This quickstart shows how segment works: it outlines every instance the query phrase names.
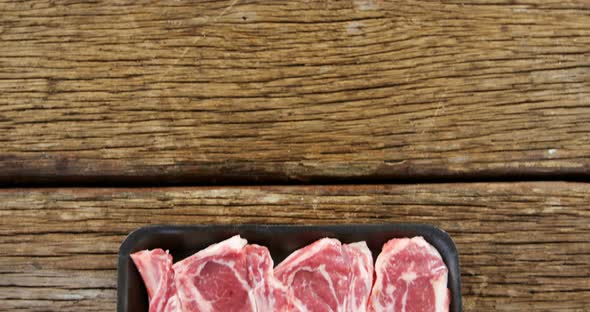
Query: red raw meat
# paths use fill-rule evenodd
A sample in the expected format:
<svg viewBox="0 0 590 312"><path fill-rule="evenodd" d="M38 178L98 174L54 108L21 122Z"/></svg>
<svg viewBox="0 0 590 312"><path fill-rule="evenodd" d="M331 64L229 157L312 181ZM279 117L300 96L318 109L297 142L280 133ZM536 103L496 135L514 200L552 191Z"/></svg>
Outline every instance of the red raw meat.
<svg viewBox="0 0 590 312"><path fill-rule="evenodd" d="M148 293L149 303L149 312L180 312L180 306L176 292L176 288L174 282L174 273L172 269L172 256L161 249L155 249L151 251L145 250L134 253L131 257L141 275Z"/></svg>
<svg viewBox="0 0 590 312"><path fill-rule="evenodd" d="M373 263L373 258L370 250L365 242L359 242L355 243L342 245L346 253L350 262L351 270L351 277L349 294L353 294L346 297L348 301L345 305L345 309L341 311L366 311L366 308L373 283L374 268Z"/></svg>
<svg viewBox="0 0 590 312"><path fill-rule="evenodd" d="M282 283L292 299L294 306L293 311L320 312L360 312L365 311L372 284L373 274L373 262L371 253L365 242L343 245L336 239L324 238L293 253L274 269L275 278Z"/></svg>
<svg viewBox="0 0 590 312"><path fill-rule="evenodd" d="M253 285L255 285L252 290L254 295L257 311L262 312L284 312L293 311L292 301L287 295L286 289L274 278L273 271L273 261L267 248L256 245L247 245L244 249L248 265L248 274L253 280Z"/></svg>
<svg viewBox="0 0 590 312"><path fill-rule="evenodd" d="M427 312L449 312L450 294L447 288L447 269L438 251L421 237L410 238L392 239L384 245L381 253L377 258L375 266L376 278L369 302L368 311L373 312L391 311L410 312L414 311Z"/></svg>
<svg viewBox="0 0 590 312"><path fill-rule="evenodd" d="M198 252L192 256L174 264L175 278L180 301L184 312L237 312L276 311L288 311L288 301L281 289L277 285L272 276L273 261L267 248L256 245L247 245L247 241L239 236L235 236Z"/></svg>

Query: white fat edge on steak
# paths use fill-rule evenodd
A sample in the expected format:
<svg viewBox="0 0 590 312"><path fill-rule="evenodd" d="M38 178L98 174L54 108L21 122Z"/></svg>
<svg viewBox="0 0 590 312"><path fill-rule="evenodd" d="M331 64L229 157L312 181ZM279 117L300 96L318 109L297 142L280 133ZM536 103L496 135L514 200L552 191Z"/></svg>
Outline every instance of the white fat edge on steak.
<svg viewBox="0 0 590 312"><path fill-rule="evenodd" d="M317 241L311 245L308 245L309 249L306 249L306 247L299 249L294 252L285 259L275 268L275 272L284 270L284 266L288 265L292 268L304 261L314 256L319 252L324 249L324 246L329 245L335 244L340 247L341 245L339 241L335 239L328 238L324 238Z"/></svg>
<svg viewBox="0 0 590 312"><path fill-rule="evenodd" d="M197 268L196 273L192 276L198 276L204 267L209 261L205 260L206 258L211 257L222 256L229 253L239 253L243 247L247 245L247 240L242 238L238 235L237 235L218 243L212 245L173 265L173 268L178 275L179 276L187 276L186 272L190 266L186 263L203 260L203 261ZM202 312L213 312L213 308L211 302L203 298L201 294L193 283L188 283L190 288L192 296L187 295L184 285L177 285L177 291L181 304L184 302L195 301L199 303ZM256 311L255 306L252 311Z"/></svg>
<svg viewBox="0 0 590 312"><path fill-rule="evenodd" d="M252 278L257 277L262 277L262 280L255 279L255 285L249 291L249 298L255 298L256 311L267 311L274 308L276 302L274 297L273 288L274 287L273 283L272 269L274 265L272 258L270 258L269 268L270 274L265 274L264 265L265 255L257 252L250 253L255 258L256 268L252 267L250 261L247 262L248 266L247 271ZM263 296L256 296L256 294L259 289L263 289ZM268 294L265 293L267 284L265 284L266 279L268 279ZM252 245L253 246L263 248L260 246ZM260 271L260 274L255 273Z"/></svg>
<svg viewBox="0 0 590 312"><path fill-rule="evenodd" d="M393 297L393 293L395 292L395 287L388 287L392 285L390 285L385 289L383 288L384 284L384 278L386 271L386 264L392 256L402 250L399 243L393 249L386 253L381 252L377 258L375 264L376 279L372 291L371 296L374 296L374 300L370 301L374 311L386 311L386 307L381 304L379 298L381 298L380 294L385 290L389 298ZM409 241L404 245L402 246L406 246Z"/></svg>
<svg viewBox="0 0 590 312"><path fill-rule="evenodd" d="M182 279L190 282L185 285L181 284L177 284L177 292L182 305L183 301L185 303L191 301L198 302L200 311L205 312L213 312L213 307L210 301L206 300L201 294L200 292L191 280L187 278L187 274L184 272ZM198 275L206 264L209 262L205 261L198 267L195 275Z"/></svg>
<svg viewBox="0 0 590 312"><path fill-rule="evenodd" d="M447 274L441 274L439 279L430 282L434 290L435 294L435 312L448 312L447 291L447 283L448 279Z"/></svg>
<svg viewBox="0 0 590 312"><path fill-rule="evenodd" d="M349 293L352 294L349 299L345 308L348 311L353 310L357 312L366 312L368 302L361 303L361 307L354 304L360 299L356 297L356 292L353 290L357 279L361 278L365 282L365 287L368 291L366 300L367 298L368 300L373 283L373 260L371 252L365 241L362 241L344 245L344 248L354 250L365 259L358 258L356 253L353 255L352 263L359 268L360 276L355 275L356 271L351 271L352 277L350 280L350 286L351 288Z"/></svg>

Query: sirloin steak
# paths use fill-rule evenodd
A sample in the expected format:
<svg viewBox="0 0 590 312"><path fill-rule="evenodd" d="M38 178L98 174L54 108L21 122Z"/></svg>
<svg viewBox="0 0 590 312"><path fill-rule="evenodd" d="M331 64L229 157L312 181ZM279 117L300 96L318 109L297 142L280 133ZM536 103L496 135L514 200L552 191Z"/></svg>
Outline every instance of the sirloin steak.
<svg viewBox="0 0 590 312"><path fill-rule="evenodd" d="M376 280L369 300L368 311L375 312L409 312L413 311L420 312L449 312L450 294L447 288L447 269L438 251L421 237L393 239L384 244L382 251L377 258L375 266Z"/></svg>
<svg viewBox="0 0 590 312"><path fill-rule="evenodd" d="M171 255L167 252L161 249L154 249L153 251L145 250L134 253L131 257L144 281L145 286L148 293L149 303L149 312L181 312L174 282L174 273L172 267L173 260Z"/></svg>
<svg viewBox="0 0 590 312"><path fill-rule="evenodd" d="M364 241L347 245L343 244L337 239L324 238L294 252L275 268L274 272L276 279L283 284L295 306L293 311L318 312L361 312L366 311L367 302L371 289L373 277L373 262L371 253Z"/></svg>

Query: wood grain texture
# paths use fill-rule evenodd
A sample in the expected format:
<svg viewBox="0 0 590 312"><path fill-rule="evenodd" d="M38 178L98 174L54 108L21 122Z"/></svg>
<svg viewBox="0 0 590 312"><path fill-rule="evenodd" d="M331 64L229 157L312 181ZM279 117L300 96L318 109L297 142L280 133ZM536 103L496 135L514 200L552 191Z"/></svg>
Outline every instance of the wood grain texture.
<svg viewBox="0 0 590 312"><path fill-rule="evenodd" d="M387 1L375 0L328 1L127 1L123 0L93 1L0 0L0 183L43 181L113 181L198 182L267 180L272 181L372 178L538 175L561 173L588 175L590 162L590 2L583 0L552 1L500 0Z"/></svg>
<svg viewBox="0 0 590 312"><path fill-rule="evenodd" d="M103 189L16 189L0 190L0 311L113 311L116 303L116 263L118 247L128 232L147 224L260 223L286 223L307 224L413 222L434 224L448 231L458 246L462 271L464 306L466 311L586 311L590 305L590 214L590 184L548 182L544 183L446 184L391 186L328 186L205 188Z"/></svg>

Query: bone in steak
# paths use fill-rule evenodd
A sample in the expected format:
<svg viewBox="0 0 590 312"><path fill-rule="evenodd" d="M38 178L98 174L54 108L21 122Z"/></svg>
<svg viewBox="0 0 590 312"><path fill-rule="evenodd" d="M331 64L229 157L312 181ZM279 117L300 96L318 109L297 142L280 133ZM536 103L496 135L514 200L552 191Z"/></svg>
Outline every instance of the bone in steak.
<svg viewBox="0 0 590 312"><path fill-rule="evenodd" d="M373 262L371 253L364 241L348 245L342 244L336 239L324 238L293 253L275 268L274 272L276 279L280 281L287 290L294 305L294 311L319 312L360 312L365 311L372 284L373 274Z"/></svg>
<svg viewBox="0 0 590 312"><path fill-rule="evenodd" d="M174 273L172 269L173 260L171 255L167 252L161 249L152 250L145 250L134 253L131 257L142 277L148 293L149 303L149 312L180 312L180 306L176 292L176 288L174 282Z"/></svg>
<svg viewBox="0 0 590 312"><path fill-rule="evenodd" d="M407 312L413 311L430 312L447 312L449 308L450 296L447 286L447 269L438 251L421 237L393 239L384 244L381 254L377 258L375 266L376 280L369 301L368 310L376 312L394 311Z"/></svg>
<svg viewBox="0 0 590 312"><path fill-rule="evenodd" d="M287 309L288 301L279 287L273 282L272 273L273 264L268 248L256 245L247 245L247 241L239 236L235 236L217 244L212 245L177 263L173 267L176 274L175 278L179 296L183 311L188 312L212 312L217 311L234 312L279 311Z"/></svg>

